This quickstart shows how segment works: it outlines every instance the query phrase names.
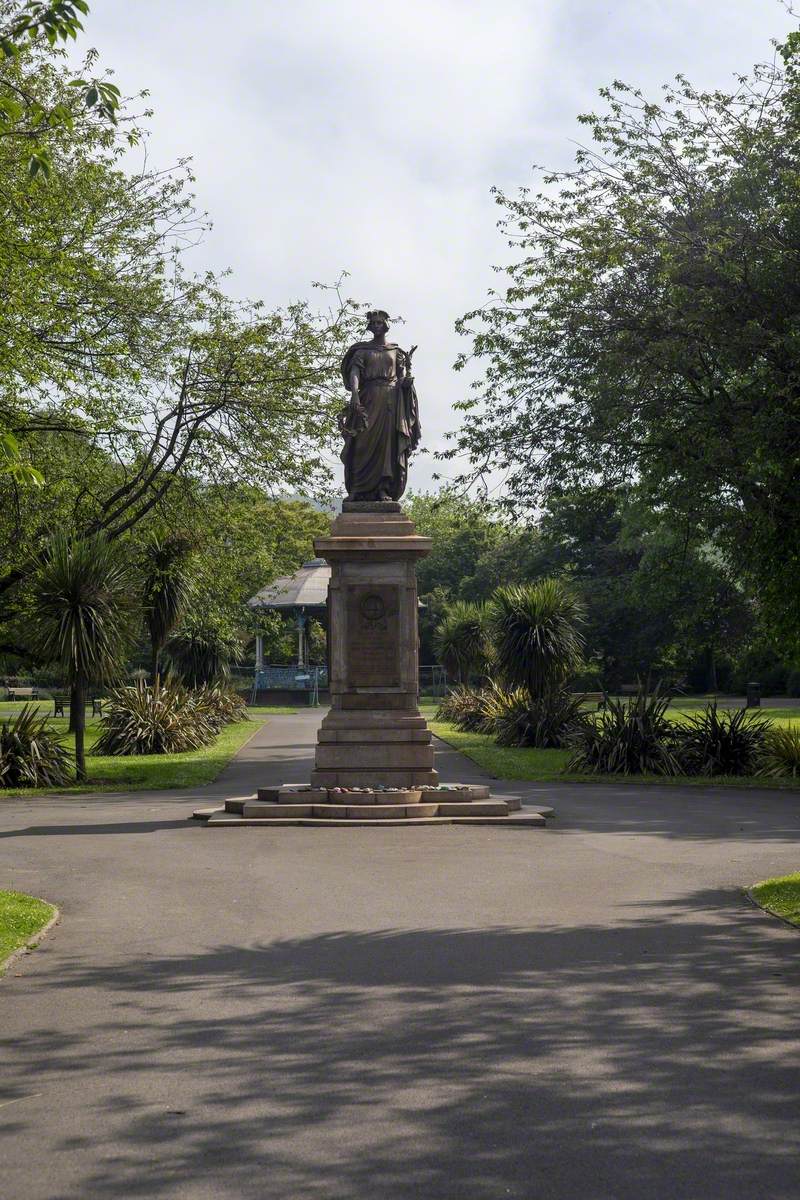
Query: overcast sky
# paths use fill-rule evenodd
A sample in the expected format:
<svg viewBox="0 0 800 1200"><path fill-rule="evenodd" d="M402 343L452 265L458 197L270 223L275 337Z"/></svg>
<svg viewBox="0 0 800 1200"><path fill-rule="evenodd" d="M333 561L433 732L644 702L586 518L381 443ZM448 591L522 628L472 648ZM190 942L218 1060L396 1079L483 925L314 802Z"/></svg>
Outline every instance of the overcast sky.
<svg viewBox="0 0 800 1200"><path fill-rule="evenodd" d="M505 256L490 187L509 189L532 183L532 163L566 166L582 133L575 115L595 106L598 88L618 77L655 95L660 84L681 71L698 85L727 87L733 74L771 55L770 38L784 34L794 24L777 0L406 0L392 5L361 0L93 0L84 45L95 44L125 93L149 87L154 109L148 151L152 165L166 165L187 154L193 156L199 202L213 217L214 227L196 257L197 268L233 268L232 291L277 305L311 294L312 280L333 281L346 269L348 294L404 316L406 324L393 330L401 344L419 343L415 364L426 447L436 450L457 417L451 409L468 382L451 368L462 344L452 328L457 316L480 303L496 280L490 268ZM416 490L427 485L436 467L430 456L417 460L410 483Z"/></svg>

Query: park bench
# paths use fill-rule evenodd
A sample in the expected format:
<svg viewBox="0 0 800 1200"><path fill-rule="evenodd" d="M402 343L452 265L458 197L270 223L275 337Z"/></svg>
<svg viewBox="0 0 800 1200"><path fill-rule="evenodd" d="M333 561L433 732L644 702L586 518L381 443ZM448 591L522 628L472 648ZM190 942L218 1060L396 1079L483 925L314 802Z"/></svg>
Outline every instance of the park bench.
<svg viewBox="0 0 800 1200"><path fill-rule="evenodd" d="M582 698L586 702L596 703L598 708L603 707L607 699L607 694L601 690L596 692L576 692L572 693L573 696Z"/></svg>
<svg viewBox="0 0 800 1200"><path fill-rule="evenodd" d="M33 687L7 687L7 701L15 701L19 699L34 700L38 700L39 696L38 688Z"/></svg>

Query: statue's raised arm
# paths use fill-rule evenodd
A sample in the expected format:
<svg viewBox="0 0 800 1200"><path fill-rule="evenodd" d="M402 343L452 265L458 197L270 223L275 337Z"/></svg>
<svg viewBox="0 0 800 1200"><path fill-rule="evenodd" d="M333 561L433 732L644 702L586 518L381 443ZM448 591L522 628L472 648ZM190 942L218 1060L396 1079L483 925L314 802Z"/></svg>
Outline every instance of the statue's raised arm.
<svg viewBox="0 0 800 1200"><path fill-rule="evenodd" d="M350 347L342 362L343 383L351 395L350 406L340 414L339 423L344 440L342 455L348 499L358 501L398 501L406 489L409 456L418 445L421 433L417 398L411 367L415 345L408 353L386 339L389 317L383 310L374 310L367 314L367 327L372 335L371 340L359 342Z"/></svg>

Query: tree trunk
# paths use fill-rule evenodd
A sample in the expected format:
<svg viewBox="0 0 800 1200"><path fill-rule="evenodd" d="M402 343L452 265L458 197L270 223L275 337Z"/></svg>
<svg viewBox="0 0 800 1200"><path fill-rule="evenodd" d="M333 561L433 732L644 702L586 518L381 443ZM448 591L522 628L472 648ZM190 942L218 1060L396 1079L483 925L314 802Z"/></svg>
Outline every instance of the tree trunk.
<svg viewBox="0 0 800 1200"><path fill-rule="evenodd" d="M713 646L706 647L706 688L708 693L716 693L718 686L715 651Z"/></svg>
<svg viewBox="0 0 800 1200"><path fill-rule="evenodd" d="M76 766L76 777L79 782L83 782L87 779L85 760L85 722L87 695L88 691L87 681L81 679L73 685L72 693L74 700L75 721L74 726Z"/></svg>
<svg viewBox="0 0 800 1200"><path fill-rule="evenodd" d="M75 734L76 728L76 723L78 707L78 701L77 697L76 686L73 684L70 688L69 713L69 722L68 731Z"/></svg>
<svg viewBox="0 0 800 1200"><path fill-rule="evenodd" d="M160 673L160 647L153 643L152 647L151 664L151 685L155 686Z"/></svg>

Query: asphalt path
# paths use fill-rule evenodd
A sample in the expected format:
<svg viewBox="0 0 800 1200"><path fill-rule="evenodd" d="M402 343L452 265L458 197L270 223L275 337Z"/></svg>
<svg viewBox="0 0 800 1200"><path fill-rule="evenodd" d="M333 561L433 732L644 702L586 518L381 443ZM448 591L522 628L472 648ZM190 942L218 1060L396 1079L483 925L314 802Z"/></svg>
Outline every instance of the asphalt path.
<svg viewBox="0 0 800 1200"><path fill-rule="evenodd" d="M800 868L800 794L597 785L523 786L526 798L556 805L558 817L547 830L490 827L212 829L186 820L193 806L308 774L319 711L272 718L214 786L197 791L0 802L1 885L43 896L59 905L63 918L39 949L15 963L0 984L0 1193L5 1200L103 1200L113 1198L376 1200L643 1200L779 1200L800 1197L798 1114L800 934L749 906L741 889L759 878ZM458 755L444 750L438 763L444 777L476 782L486 777Z"/></svg>

